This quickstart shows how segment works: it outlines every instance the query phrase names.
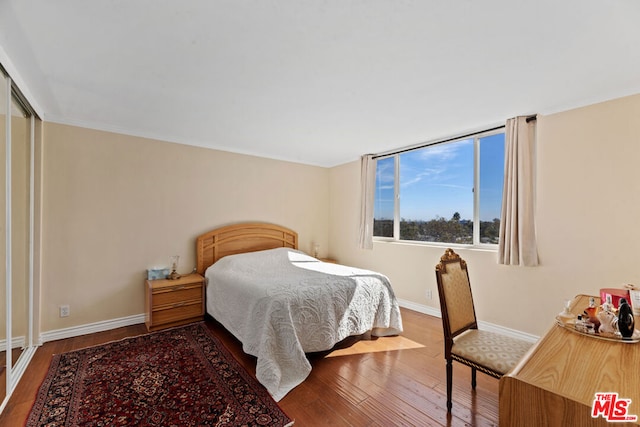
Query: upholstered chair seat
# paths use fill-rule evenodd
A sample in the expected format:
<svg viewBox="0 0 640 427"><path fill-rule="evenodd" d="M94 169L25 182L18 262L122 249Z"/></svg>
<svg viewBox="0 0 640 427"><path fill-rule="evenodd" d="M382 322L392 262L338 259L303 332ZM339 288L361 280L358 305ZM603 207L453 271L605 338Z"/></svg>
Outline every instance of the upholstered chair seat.
<svg viewBox="0 0 640 427"><path fill-rule="evenodd" d="M493 372L503 375L510 371L519 361L524 354L528 351L531 346L529 342L497 333L475 329L471 329L455 338L451 351L453 359L466 364L474 363L477 369L485 373L493 376Z"/></svg>

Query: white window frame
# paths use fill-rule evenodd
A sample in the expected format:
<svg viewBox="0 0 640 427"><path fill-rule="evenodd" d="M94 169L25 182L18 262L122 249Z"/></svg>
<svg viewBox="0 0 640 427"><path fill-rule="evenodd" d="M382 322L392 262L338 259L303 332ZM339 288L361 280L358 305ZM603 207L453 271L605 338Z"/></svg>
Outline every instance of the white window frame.
<svg viewBox="0 0 640 427"><path fill-rule="evenodd" d="M480 243L480 141L482 138L505 133L505 126L499 126L491 129L444 140L429 143L416 147L403 149L396 152L377 156L377 160L394 157L394 216L393 237L373 236L373 240L381 242L397 242L430 246L444 247L475 248L497 251L498 244ZM474 154L473 159L474 174L473 183L473 244L467 244L444 242L430 242L414 240L403 240L399 238L400 234L400 202L401 198L400 185L400 154L410 151L423 149L440 144L447 143L453 143L469 139L473 139Z"/></svg>

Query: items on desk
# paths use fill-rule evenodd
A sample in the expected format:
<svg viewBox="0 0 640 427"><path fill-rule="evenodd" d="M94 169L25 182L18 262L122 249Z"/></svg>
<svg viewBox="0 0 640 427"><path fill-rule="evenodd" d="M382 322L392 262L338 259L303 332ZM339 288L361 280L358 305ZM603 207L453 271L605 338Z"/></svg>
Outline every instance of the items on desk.
<svg viewBox="0 0 640 427"><path fill-rule="evenodd" d="M618 331L617 327L618 317L615 312L615 308L612 302L611 295L606 295L606 301L602 305L602 309L597 315L599 320L601 324L599 331L603 333L615 333Z"/></svg>
<svg viewBox="0 0 640 427"><path fill-rule="evenodd" d="M564 308L556 317L560 325L587 334L592 334L604 339L625 340L632 342L640 342L640 332L635 330L635 308L640 309L640 304L633 305L629 304L630 300L621 296L625 294L635 296L635 291L640 294L640 290L633 285L625 285L625 289L615 289L611 288L601 289L602 304L596 304L597 297L584 297L583 301L588 298L589 303L579 315L575 316L574 303L570 300L565 300ZM638 302L640 303L640 295L638 295Z"/></svg>
<svg viewBox="0 0 640 427"><path fill-rule="evenodd" d="M622 298L618 309L618 322L617 322L619 331L623 338L629 338L633 335L634 329L634 316L631 308L627 303L626 299Z"/></svg>
<svg viewBox="0 0 640 427"><path fill-rule="evenodd" d="M589 330L591 327L596 334L599 330L601 323L597 316L599 311L599 307L595 303L595 298L591 297L590 300L589 305L584 311L585 315L582 320L586 320L587 325L586 325Z"/></svg>
<svg viewBox="0 0 640 427"><path fill-rule="evenodd" d="M603 309L598 315L598 318L601 324L598 332L615 334L619 330L617 325L618 321L618 317L613 309L604 309L604 306Z"/></svg>
<svg viewBox="0 0 640 427"><path fill-rule="evenodd" d="M611 297L611 302L616 309L619 307L621 298L625 298L628 304L631 302L630 293L633 290L639 290L636 286L632 284L626 284L621 286L621 288L604 288L600 289L600 301L607 301L608 297Z"/></svg>
<svg viewBox="0 0 640 427"><path fill-rule="evenodd" d="M615 310L615 306L613 305L611 295L606 295L606 300L602 305L602 310L605 312L612 312Z"/></svg>
<svg viewBox="0 0 640 427"><path fill-rule="evenodd" d="M604 295L604 303L600 306L596 305L594 297L589 298L589 304L584 310L582 314L577 316L575 323L575 329L583 333L596 334L615 334L625 339L630 339L635 331L634 313L626 298L620 297L616 299L616 293L618 297L623 292L609 292L612 291L624 291L628 292L628 290L621 290L607 289ZM570 312L566 306L565 309L557 317L567 324L571 321Z"/></svg>
<svg viewBox="0 0 640 427"><path fill-rule="evenodd" d="M571 311L571 304L572 300L565 300L565 305L562 311L558 314L558 318L565 323L569 323L573 321L575 317L573 313Z"/></svg>
<svg viewBox="0 0 640 427"><path fill-rule="evenodd" d="M594 323L590 321L586 315L578 315L575 324L575 329L581 332L589 334L594 334L598 332ZM600 325L598 322L598 329Z"/></svg>

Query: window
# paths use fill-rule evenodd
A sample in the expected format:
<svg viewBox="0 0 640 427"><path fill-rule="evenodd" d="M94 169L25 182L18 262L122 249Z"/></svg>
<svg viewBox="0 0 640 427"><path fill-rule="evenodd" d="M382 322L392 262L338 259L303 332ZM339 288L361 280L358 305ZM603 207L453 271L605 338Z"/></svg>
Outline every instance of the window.
<svg viewBox="0 0 640 427"><path fill-rule="evenodd" d="M376 172L376 184L374 206L374 236L401 240L470 245L498 243L504 169L504 128L409 150L378 158Z"/></svg>

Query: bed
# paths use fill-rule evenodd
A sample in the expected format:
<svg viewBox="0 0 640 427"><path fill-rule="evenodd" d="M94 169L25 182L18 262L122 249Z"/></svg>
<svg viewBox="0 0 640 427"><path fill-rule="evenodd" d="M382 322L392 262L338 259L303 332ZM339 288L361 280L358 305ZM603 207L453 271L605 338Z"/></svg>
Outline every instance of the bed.
<svg viewBox="0 0 640 427"><path fill-rule="evenodd" d="M280 226L261 223L250 223L222 227L199 236L197 240L197 270L207 278L206 305L207 313L220 323L240 341L245 352L256 357L256 376L277 402L307 377L312 368L305 354L329 350L345 338L369 333L373 336L397 335L402 332L402 322L398 304L388 279L380 273L321 261L298 250L298 237L296 232Z"/></svg>

